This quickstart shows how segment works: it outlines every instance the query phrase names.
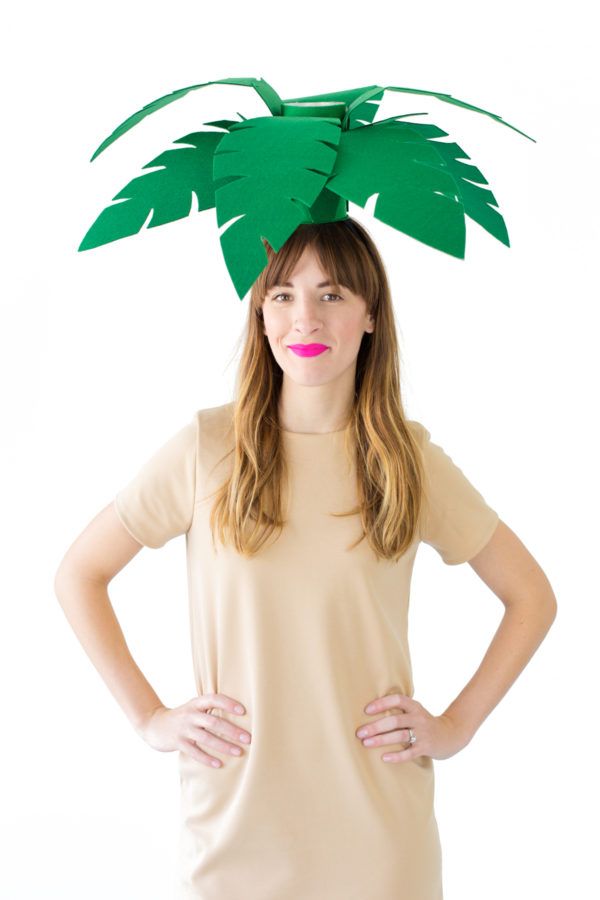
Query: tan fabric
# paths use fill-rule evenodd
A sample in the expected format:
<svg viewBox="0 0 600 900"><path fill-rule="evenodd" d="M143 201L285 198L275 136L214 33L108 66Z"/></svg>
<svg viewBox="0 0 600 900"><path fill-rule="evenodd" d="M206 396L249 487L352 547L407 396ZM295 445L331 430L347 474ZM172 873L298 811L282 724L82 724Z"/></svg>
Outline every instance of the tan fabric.
<svg viewBox="0 0 600 900"><path fill-rule="evenodd" d="M214 552L208 524L213 492L232 468L232 403L202 410L146 462L114 500L124 526L144 545L157 548L176 535L186 534L193 659L197 693L223 692L246 705L244 717L213 710L250 730L253 740L239 759L208 749L224 763L216 770L180 752L181 812L181 900L442 900L441 850L434 808L434 771L431 756L400 763L382 762L384 749L402 749L403 744L367 749L354 734L359 724L378 719L363 712L370 699L396 691L412 696L414 691L407 635L410 578L420 539L432 545L449 565L469 560L489 541L499 517L419 421L409 422L425 454L426 495L419 535L398 563L376 559L365 538L352 552L345 549L360 533L359 514L337 519L327 513L346 511L357 503L353 461L344 456L343 431L320 434L282 433L290 470L288 522L278 540L250 560L218 544Z"/></svg>

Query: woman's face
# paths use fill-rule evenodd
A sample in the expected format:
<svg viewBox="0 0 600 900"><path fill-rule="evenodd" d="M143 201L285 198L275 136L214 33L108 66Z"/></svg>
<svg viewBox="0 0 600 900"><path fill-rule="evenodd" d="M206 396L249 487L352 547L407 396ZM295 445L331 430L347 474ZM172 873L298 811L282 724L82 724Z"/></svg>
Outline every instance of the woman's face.
<svg viewBox="0 0 600 900"><path fill-rule="evenodd" d="M273 355L285 374L298 384L309 385L325 384L337 378L349 367L355 365L363 334L374 330L374 320L368 315L365 299L344 287L323 284L329 280L321 269L316 252L307 246L287 284L275 286L267 294L262 306L264 327ZM298 355L288 345L302 345L321 344L329 348L316 355Z"/></svg>

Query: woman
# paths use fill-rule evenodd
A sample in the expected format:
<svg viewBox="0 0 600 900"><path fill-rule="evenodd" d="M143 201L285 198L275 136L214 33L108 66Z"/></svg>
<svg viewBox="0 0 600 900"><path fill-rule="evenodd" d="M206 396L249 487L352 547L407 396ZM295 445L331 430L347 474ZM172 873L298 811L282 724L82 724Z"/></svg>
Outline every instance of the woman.
<svg viewBox="0 0 600 900"><path fill-rule="evenodd" d="M182 794L181 897L208 900L243 897L272 900L441 900L441 853L435 813L433 759L445 759L462 750L526 665L556 616L555 595L537 562L420 422L405 418L401 400L395 323L384 265L367 231L352 219L298 228L277 254L266 244L269 262L252 288L247 334L233 403L202 410L157 451L70 547L58 570L55 592L86 650L141 737L159 751L178 751ZM420 540L431 544L448 564L467 562L506 606L503 619L474 677L441 714L431 713L414 697L407 629L410 576ZM108 582L145 546L158 547L181 533L186 535L196 696L174 709L165 707L131 658L107 597Z"/></svg>

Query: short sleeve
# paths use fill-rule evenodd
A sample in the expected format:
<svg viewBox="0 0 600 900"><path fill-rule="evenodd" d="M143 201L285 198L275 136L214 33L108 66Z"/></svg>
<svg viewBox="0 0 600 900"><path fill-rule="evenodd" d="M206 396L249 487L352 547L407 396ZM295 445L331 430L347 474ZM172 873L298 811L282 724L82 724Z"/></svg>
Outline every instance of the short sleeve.
<svg viewBox="0 0 600 900"><path fill-rule="evenodd" d="M461 469L442 448L431 440L430 432L419 422L409 421L410 425L422 451L425 477L420 523L421 540L434 548L446 564L453 565L466 562L475 556L490 540L499 521L499 515L486 501L482 495L467 478Z"/></svg>
<svg viewBox="0 0 600 900"><path fill-rule="evenodd" d="M149 458L143 463L136 474L115 496L113 503L119 518L126 529L142 545L152 548L162 547L171 538L185 533L189 530L193 518L196 483L196 454L198 421L197 416L168 440Z"/></svg>

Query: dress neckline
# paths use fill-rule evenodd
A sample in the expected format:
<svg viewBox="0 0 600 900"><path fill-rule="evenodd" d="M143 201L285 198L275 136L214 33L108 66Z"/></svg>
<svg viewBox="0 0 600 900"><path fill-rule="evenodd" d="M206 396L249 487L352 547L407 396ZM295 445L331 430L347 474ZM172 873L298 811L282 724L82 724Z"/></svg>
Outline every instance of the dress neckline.
<svg viewBox="0 0 600 900"><path fill-rule="evenodd" d="M283 434L291 436L295 438L310 438L327 437L345 432L346 428L343 428L332 431L319 433L305 432L297 432L284 429L280 429Z"/></svg>

